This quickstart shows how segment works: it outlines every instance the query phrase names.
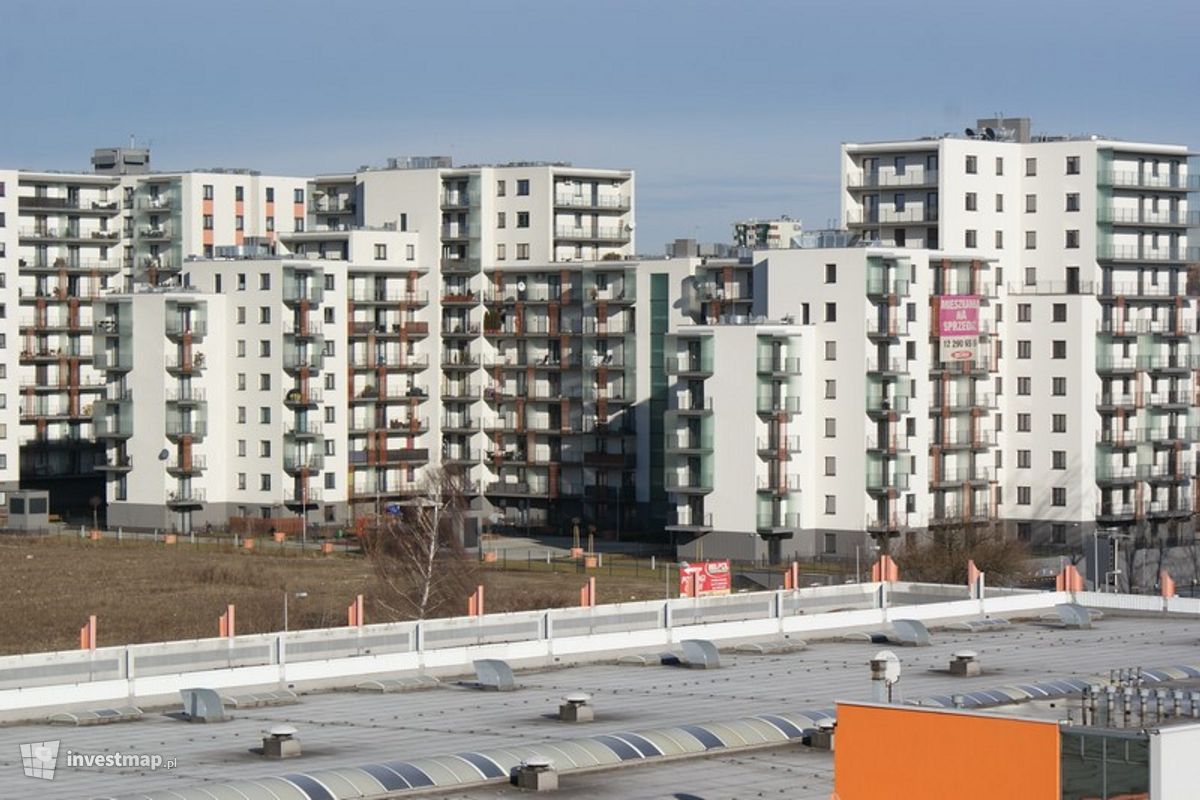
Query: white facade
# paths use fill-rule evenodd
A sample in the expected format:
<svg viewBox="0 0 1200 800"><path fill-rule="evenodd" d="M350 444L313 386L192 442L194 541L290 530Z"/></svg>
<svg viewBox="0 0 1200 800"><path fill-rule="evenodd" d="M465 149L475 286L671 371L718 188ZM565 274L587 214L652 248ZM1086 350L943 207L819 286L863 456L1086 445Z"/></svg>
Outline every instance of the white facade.
<svg viewBox="0 0 1200 800"><path fill-rule="evenodd" d="M777 219L759 219L743 220L733 223L733 242L735 246L756 249L784 249L792 247L793 239L803 233L802 221L785 216Z"/></svg>

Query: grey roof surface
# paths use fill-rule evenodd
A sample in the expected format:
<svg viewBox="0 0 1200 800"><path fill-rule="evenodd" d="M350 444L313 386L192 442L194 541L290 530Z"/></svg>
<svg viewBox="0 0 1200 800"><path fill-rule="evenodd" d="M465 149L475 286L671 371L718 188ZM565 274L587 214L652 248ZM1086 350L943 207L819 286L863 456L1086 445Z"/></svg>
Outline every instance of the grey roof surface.
<svg viewBox="0 0 1200 800"><path fill-rule="evenodd" d="M231 710L231 722L192 725L150 709L141 721L84 728L29 724L0 727L0 798L71 798L116 796L387 761L413 759L691 723L732 720L752 715L832 707L836 700L870 700L868 659L882 647L867 643L810 640L807 651L770 655L722 653L720 670L694 670L665 666L633 667L599 663L516 675L517 692L483 692L446 683L439 688L394 694L336 692L302 695L299 705ZM1200 662L1200 620L1153 617L1122 617L1109 614L1091 630L1064 630L1034 623L1020 623L1007 630L978 634L933 628L932 647L892 647L904 664L897 699L902 700L1063 677L1092 675L1123 667L1155 667ZM746 751L562 777L574 797L669 797L688 794L704 798L772 796L775 787L794 789L788 796L828 798L832 761L828 754L787 747L782 750ZM160 754L179 761L173 770L67 768L62 755L68 751ZM61 739L59 767L53 782L23 778L18 744ZM296 725L304 756L287 762L266 761L253 753L266 729L279 722ZM563 695L581 690L592 694L597 721L580 725L558 722L554 714ZM975 649L985 670L980 677L958 678L945 672L954 650ZM448 794L453 797L492 797L510 790L493 786ZM810 795L798 788L789 769L803 776L799 784L815 787Z"/></svg>

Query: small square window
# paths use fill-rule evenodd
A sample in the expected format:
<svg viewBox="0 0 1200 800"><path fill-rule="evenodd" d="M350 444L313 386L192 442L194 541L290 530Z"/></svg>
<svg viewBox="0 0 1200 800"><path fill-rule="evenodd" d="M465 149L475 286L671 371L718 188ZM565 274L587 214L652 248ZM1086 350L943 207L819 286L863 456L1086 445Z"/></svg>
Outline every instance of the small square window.
<svg viewBox="0 0 1200 800"><path fill-rule="evenodd" d="M827 302L825 305L825 313L824 322L836 322L837 318L837 304L834 302Z"/></svg>
<svg viewBox="0 0 1200 800"><path fill-rule="evenodd" d="M825 361L835 361L837 357L837 342L834 340L829 340L824 343L825 353Z"/></svg>
<svg viewBox="0 0 1200 800"><path fill-rule="evenodd" d="M836 456L826 456L824 459L824 476L836 476Z"/></svg>
<svg viewBox="0 0 1200 800"><path fill-rule="evenodd" d="M1063 359L1067 358L1067 342L1064 340L1052 340L1052 359Z"/></svg>
<svg viewBox="0 0 1200 800"><path fill-rule="evenodd" d="M1037 172L1037 158L1026 158L1026 176L1036 176Z"/></svg>
<svg viewBox="0 0 1200 800"><path fill-rule="evenodd" d="M1067 381L1066 377L1060 376L1052 376L1052 396L1066 396L1067 392Z"/></svg>
<svg viewBox="0 0 1200 800"><path fill-rule="evenodd" d="M965 158L965 170L966 174L977 174L977 157L973 155L967 155Z"/></svg>
<svg viewBox="0 0 1200 800"><path fill-rule="evenodd" d="M1052 467L1056 470L1067 470L1067 455L1065 450L1056 450L1052 452Z"/></svg>
<svg viewBox="0 0 1200 800"><path fill-rule="evenodd" d="M836 418L824 418L824 434L826 438L836 438Z"/></svg>
<svg viewBox="0 0 1200 800"><path fill-rule="evenodd" d="M833 555L837 553L837 535L834 533L824 533L824 553L828 555Z"/></svg>
<svg viewBox="0 0 1200 800"><path fill-rule="evenodd" d="M964 246L969 249L977 248L977 231L973 229L967 229L964 233Z"/></svg>
<svg viewBox="0 0 1200 800"><path fill-rule="evenodd" d="M1055 303L1052 307L1052 321L1058 323L1063 323L1067 322L1067 307L1065 303Z"/></svg>
<svg viewBox="0 0 1200 800"><path fill-rule="evenodd" d="M1027 486L1017 486L1017 504L1026 506L1031 504L1031 487Z"/></svg>
<svg viewBox="0 0 1200 800"><path fill-rule="evenodd" d="M1067 432L1067 416L1064 414L1054 414L1052 417L1052 432L1057 433L1063 433Z"/></svg>
<svg viewBox="0 0 1200 800"><path fill-rule="evenodd" d="M1017 452L1017 469L1027 469L1031 468L1031 451L1027 449L1019 449Z"/></svg>
<svg viewBox="0 0 1200 800"><path fill-rule="evenodd" d="M382 261L387 259L387 248L386 244L374 244L374 259L378 261Z"/></svg>
<svg viewBox="0 0 1200 800"><path fill-rule="evenodd" d="M825 399L836 399L836 380L832 379L827 379L825 382Z"/></svg>
<svg viewBox="0 0 1200 800"><path fill-rule="evenodd" d="M1052 505L1056 507L1065 507L1067 504L1067 491L1065 487L1052 487Z"/></svg>
<svg viewBox="0 0 1200 800"><path fill-rule="evenodd" d="M516 195L521 196L528 196L530 193L530 181L527 179L517 179Z"/></svg>
<svg viewBox="0 0 1200 800"><path fill-rule="evenodd" d="M825 264L825 284L835 284L837 279L837 264Z"/></svg>
<svg viewBox="0 0 1200 800"><path fill-rule="evenodd" d="M1027 323L1031 321L1031 304L1027 303L1021 303L1017 305L1018 315L1018 322Z"/></svg>
<svg viewBox="0 0 1200 800"><path fill-rule="evenodd" d="M1077 193L1068 193L1066 196L1066 211L1071 212L1078 212L1080 209L1080 195Z"/></svg>
<svg viewBox="0 0 1200 800"><path fill-rule="evenodd" d="M516 228L528 228L530 225L530 216L529 212L517 212L517 219Z"/></svg>
<svg viewBox="0 0 1200 800"><path fill-rule="evenodd" d="M1035 213L1037 210L1037 196L1034 194L1027 194L1025 197L1025 209L1026 213Z"/></svg>
<svg viewBox="0 0 1200 800"><path fill-rule="evenodd" d="M1071 175L1075 175L1080 174L1080 158L1077 156L1068 156L1066 159L1066 174Z"/></svg>

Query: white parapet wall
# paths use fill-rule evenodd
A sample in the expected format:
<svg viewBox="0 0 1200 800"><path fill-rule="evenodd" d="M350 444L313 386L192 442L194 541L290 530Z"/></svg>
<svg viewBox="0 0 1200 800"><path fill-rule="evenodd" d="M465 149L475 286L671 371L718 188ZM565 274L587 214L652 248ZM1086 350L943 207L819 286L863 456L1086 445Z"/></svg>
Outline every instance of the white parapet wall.
<svg viewBox="0 0 1200 800"><path fill-rule="evenodd" d="M179 689L200 686L217 689L328 688L353 685L371 675L405 673L457 676L471 674L474 659L499 658L519 667L534 667L612 658L621 653L666 650L686 639L701 638L723 644L784 637L821 638L858 630L881 630L893 619L916 619L931 625L984 616L1016 616L1044 613L1067 601L1093 607L1138 612L1200 614L1200 600L1110 594L990 590L984 599L970 599L966 587L901 583L870 583L595 606L252 635L0 657L0 716L9 719L36 716L57 708L138 703L175 702ZM892 604L891 596L932 601Z"/></svg>

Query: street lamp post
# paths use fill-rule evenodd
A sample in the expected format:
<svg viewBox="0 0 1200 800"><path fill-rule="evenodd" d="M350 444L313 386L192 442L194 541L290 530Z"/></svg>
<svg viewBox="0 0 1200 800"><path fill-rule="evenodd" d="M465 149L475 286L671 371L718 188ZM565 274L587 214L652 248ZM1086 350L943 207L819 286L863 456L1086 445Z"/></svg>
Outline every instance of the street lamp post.
<svg viewBox="0 0 1200 800"><path fill-rule="evenodd" d="M285 591L283 595L283 630L286 634L288 630L288 610L289 592ZM298 600L306 598L309 594L305 591L298 591L293 594Z"/></svg>

